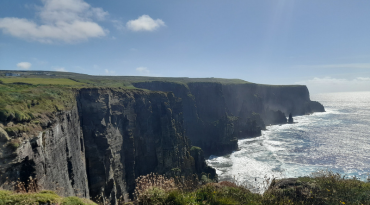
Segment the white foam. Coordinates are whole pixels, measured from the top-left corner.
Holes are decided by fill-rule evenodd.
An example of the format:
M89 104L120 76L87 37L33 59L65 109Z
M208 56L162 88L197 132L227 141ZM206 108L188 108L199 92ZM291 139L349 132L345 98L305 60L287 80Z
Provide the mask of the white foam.
M370 100L370 95L366 102L359 102L353 99L351 103L327 100L326 112L294 117L294 121L299 123L267 126L267 130L262 131L262 136L254 138L239 140L238 144L240 149L230 155L211 158L206 162L215 168L221 180L226 179L235 179L241 183L246 183L255 187L261 186L266 179L273 176L278 178L285 177L291 177L306 176L318 170L323 170L328 169L343 174L352 175L356 175L364 180L370 172L370 140L369 135L370 109L367 107ZM363 120L358 120L359 116L355 113L360 113ZM255 188L254 191L261 192L261 189Z

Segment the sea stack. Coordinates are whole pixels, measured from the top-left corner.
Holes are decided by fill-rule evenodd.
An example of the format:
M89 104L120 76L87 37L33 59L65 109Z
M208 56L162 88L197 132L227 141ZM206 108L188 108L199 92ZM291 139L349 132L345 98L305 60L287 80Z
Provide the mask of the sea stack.
M294 122L293 119L291 112L289 115L288 123L293 123Z

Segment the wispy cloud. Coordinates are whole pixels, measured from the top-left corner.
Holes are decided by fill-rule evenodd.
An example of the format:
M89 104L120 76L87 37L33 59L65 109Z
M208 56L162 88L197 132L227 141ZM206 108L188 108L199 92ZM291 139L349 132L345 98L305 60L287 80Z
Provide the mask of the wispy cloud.
M100 8L94 8L82 0L43 0L43 7L39 8L39 12L36 13L41 21L40 23L27 19L10 17L0 18L0 30L7 34L23 39L45 43L63 42L68 43L80 42L92 38L101 37L106 35L108 31L103 29L98 23L94 22L94 20L103 21L108 14L109 13Z
M315 78L307 80L296 82L296 84L300 84L307 85L311 93L333 92L340 92L361 91L370 91L370 77L359 77L351 79L337 78L327 77L321 78L315 77Z
M161 27L166 26L164 22L160 19L155 19L157 20L152 19L149 15L142 15L137 19L128 21L126 24L126 25L129 30L136 31L152 31L156 30Z
M320 69L343 68L353 68L366 69L370 69L370 63L352 63L348 64L331 64L313 65L297 65L292 67L303 68L316 68Z
M125 28L124 22L123 22L120 20L115 19L110 21L112 22L114 27L118 30L124 30Z
M139 74L140 72L140 75L150 75L150 70L148 68L144 67L140 67L136 68L136 70Z
M16 66L21 69L26 69L26 70L30 68L32 65L31 63L27 62L21 62L16 65Z

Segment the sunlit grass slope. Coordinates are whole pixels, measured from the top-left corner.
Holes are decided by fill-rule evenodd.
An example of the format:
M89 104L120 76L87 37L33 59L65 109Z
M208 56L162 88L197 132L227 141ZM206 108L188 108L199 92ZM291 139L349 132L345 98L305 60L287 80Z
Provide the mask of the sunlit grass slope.
M95 203L90 200L84 198L72 197L61 197L55 193L51 191L43 191L35 193L16 193L9 191L4 190L0 190L0 204L5 205L5 204L10 205L17 204L21 205L22 204L26 205L50 204L73 205L96 205L96 203Z
M10 120L19 122L26 121L30 121L38 117L38 115L58 111L64 110L70 108L75 100L74 94L71 87L55 86L31 85L0 84L0 121L10 121Z
M27 78L17 77L13 77L11 78L0 78L0 82L1 81L6 84L13 83L22 83L36 85L42 84L45 85L66 85L70 86L83 85L83 83L77 82L70 79L62 78Z

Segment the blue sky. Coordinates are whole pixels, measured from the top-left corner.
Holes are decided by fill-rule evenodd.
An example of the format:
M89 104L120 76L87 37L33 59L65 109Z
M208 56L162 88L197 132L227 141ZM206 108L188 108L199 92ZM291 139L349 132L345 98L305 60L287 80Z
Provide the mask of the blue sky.
M270 84L307 84L311 92L344 91L370 91L370 0L325 0L296 1L290 0L209 0L195 1L165 0L149 1L111 0L107 1L97 0L2 0L0 4L0 70L43 70L66 71L96 75L127 75L178 77L205 77L238 78L252 82Z

